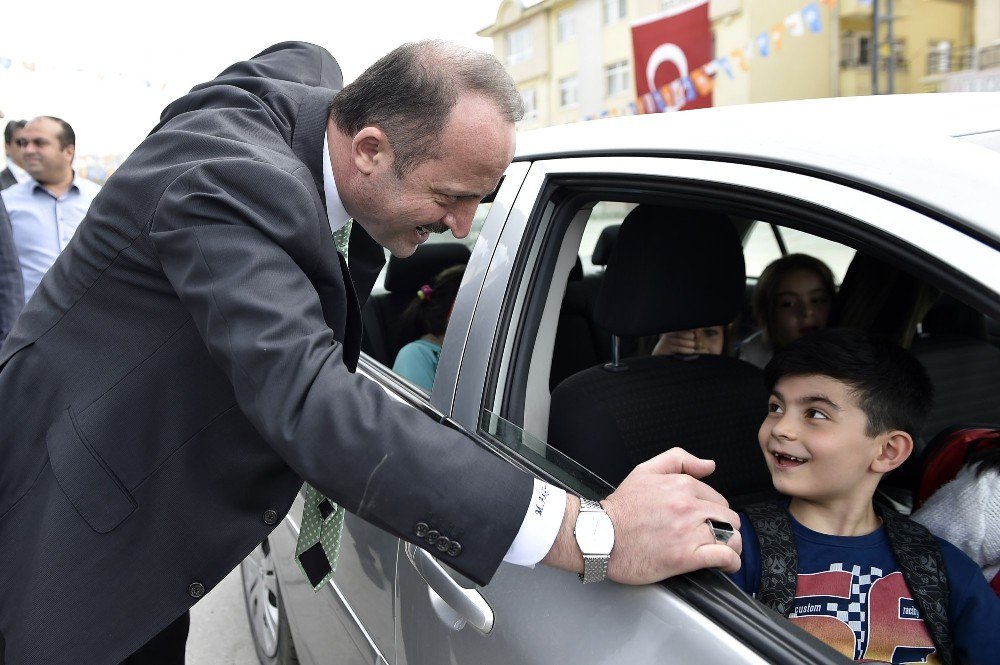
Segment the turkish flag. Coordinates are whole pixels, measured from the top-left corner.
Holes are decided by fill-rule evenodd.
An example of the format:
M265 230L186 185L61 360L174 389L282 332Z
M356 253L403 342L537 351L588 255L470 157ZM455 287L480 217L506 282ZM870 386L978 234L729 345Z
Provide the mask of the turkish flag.
M695 86L694 81L704 80L697 75L692 80L691 73L714 60L708 0L695 0L652 18L635 23L632 27L632 37L635 67L636 89L640 99L651 99L659 111L712 107L712 93L699 94L706 86Z

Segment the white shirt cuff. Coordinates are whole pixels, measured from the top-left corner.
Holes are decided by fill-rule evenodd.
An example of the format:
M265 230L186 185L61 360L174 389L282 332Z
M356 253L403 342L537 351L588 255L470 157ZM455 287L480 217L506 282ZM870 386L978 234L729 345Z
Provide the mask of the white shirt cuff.
M567 498L566 491L535 478L532 498L528 506L522 525L504 559L505 562L523 566L533 566L544 558L551 548L558 534L563 521Z

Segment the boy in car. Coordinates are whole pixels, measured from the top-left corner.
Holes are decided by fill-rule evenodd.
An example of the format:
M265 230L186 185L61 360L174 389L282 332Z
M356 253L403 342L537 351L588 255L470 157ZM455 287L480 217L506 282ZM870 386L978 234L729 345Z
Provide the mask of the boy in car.
M880 479L908 459L931 403L932 387L923 367L901 347L853 331L833 329L807 335L778 351L765 369L765 382L771 394L758 439L776 489L787 498L780 503L749 506L741 517L742 568L730 576L739 586L853 660L983 665L1000 663L1000 600L993 594L975 563L956 547L896 513L872 503Z

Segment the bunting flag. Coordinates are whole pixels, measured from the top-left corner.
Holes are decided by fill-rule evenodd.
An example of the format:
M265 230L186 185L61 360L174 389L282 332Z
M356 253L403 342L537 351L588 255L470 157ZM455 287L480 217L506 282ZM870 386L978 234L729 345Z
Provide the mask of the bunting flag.
M799 38L808 33L817 34L824 30L820 5L835 8L837 0L815 0L777 22L743 46L713 60L710 54L694 56L700 46L697 37L693 46L681 47L677 30L698 37L703 31L702 12L707 21L707 0L691 0L656 17L635 23L632 30L636 83L639 93L636 99L594 115L585 116L584 120L621 115L636 115L710 106L717 76L721 72L729 79L735 79L737 72L749 72L754 57L767 58L781 51L786 37ZM676 71L674 77L663 82L660 76L668 64ZM661 30L668 27L667 37L655 34L656 29ZM689 63L700 61L706 63L690 70ZM672 24L671 19L682 22Z

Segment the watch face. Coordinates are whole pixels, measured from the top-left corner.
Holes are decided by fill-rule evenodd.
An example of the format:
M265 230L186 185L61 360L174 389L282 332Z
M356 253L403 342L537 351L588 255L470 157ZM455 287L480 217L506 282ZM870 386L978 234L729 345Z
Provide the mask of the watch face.
M610 519L604 512L581 512L576 522L575 536L583 554L609 554L614 544L614 530Z

